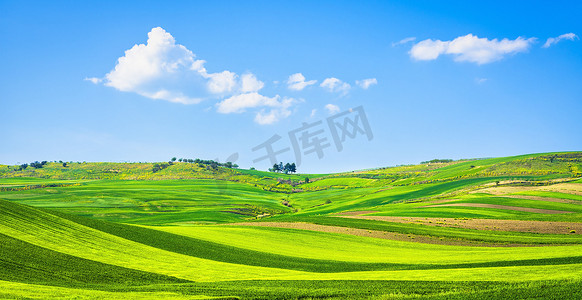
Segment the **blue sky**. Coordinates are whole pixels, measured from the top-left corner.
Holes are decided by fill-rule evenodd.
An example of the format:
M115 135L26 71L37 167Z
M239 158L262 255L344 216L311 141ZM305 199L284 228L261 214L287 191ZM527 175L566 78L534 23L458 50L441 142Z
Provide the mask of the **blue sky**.
M581 3L577 1L524 2L411 1L298 1L294 2L182 1L98 1L0 1L0 142L0 163L13 164L41 160L87 161L164 161L173 156L224 160L238 152L237 163L243 167L269 168L269 161L252 162L266 153L251 150L276 134L282 137L273 148L292 148L276 160L296 161L288 132L322 120L308 132L314 136L317 128L330 146L322 149L322 158L302 147L300 172L331 172L414 163L435 158L469 158L504 156L540 152L582 150L582 40ZM344 141L342 151L337 151L326 122L328 117L360 105L364 110L373 136L372 140L360 132Z

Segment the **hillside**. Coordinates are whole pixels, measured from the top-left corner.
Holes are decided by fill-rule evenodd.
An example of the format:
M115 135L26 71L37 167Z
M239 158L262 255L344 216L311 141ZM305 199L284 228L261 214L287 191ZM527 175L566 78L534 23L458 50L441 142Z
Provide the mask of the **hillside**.
M410 299L422 296L430 299L533 298L581 298L582 272L582 152L563 152L420 164L332 174L279 174L178 162L156 171L153 163L69 163L66 168L60 163L47 163L41 168L18 170L18 166L0 166L0 298L41 298L304 299L366 299L389 298Z

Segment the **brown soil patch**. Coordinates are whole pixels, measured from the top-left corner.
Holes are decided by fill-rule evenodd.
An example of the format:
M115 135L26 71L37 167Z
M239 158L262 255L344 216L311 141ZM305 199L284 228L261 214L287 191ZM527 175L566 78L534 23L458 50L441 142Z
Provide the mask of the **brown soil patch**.
M544 201L562 203L581 205L582 205L582 201L566 199L557 198L545 197L537 196L517 195L503 195L503 197L509 198L522 199L531 200Z
M509 210L529 212L535 213L550 214L575 213L574 212L568 211L553 210L545 209L540 209L521 207L501 205L492 204L476 203L452 203L450 204L444 204L424 206L425 207L440 207L449 206L472 207L476 207L489 208Z
M582 234L582 223L566 222L533 221L513 220L479 219L465 219L443 218L400 217L388 216L345 216L345 218L350 218L402 223L412 223L430 226L441 227L448 227L498 231L506 231L525 232L538 233L561 234L571 234L570 231L575 229L575 234Z
M470 193L488 193L494 195L501 195L514 193L526 191L547 191L578 195L582 195L582 184L576 183L560 183L547 186L494 186L476 190Z
M493 247L518 247L537 246L539 245L506 244L486 243L475 241L447 238L442 238L422 235L406 234L373 230L369 230L345 227L321 225L308 223L280 222L246 222L242 223L235 223L223 224L225 225L248 226L286 228L306 230L344 234L359 236L401 241L422 243L447 245L470 246ZM344 216L347 218L359 218L356 216ZM362 218L367 218L366 216L362 216Z
M337 215L348 216L354 216L367 214L374 213L378 212L379 211L374 211L370 210L368 211L350 211L337 213Z

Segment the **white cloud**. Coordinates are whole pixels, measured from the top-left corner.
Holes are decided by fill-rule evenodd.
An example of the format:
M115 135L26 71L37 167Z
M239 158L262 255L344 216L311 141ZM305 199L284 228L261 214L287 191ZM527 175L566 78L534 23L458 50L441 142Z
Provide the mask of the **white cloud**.
M291 111L287 109L279 108L281 109L272 109L268 112L267 113L264 109L257 113L254 120L257 123L261 125L265 125L272 124L280 120L281 119L288 117L291 113Z
M578 36L573 33L566 33L554 38L548 38L542 47L544 48L548 48L553 45L556 44L562 40L566 39L567 40L573 40L578 39Z
M272 124L280 119L288 117L292 112L288 109L296 102L293 98L282 98L278 95L271 97L267 97L255 92L242 94L235 95L222 101L217 104L217 111L224 114L235 113L241 113L250 108L268 107L268 110L264 108L262 109L256 114L255 121L260 124Z
M207 85L208 89L211 93L220 94L231 92L233 91L236 85L236 80L238 76L234 73L226 70L220 73L208 74L203 77L210 79Z
M510 40L506 38L501 40L495 39L479 38L471 34L458 37L451 41L446 41L427 39L414 44L409 53L412 59L419 60L433 60L444 54L449 54L454 56L455 61L461 62L466 61L481 64L490 63L501 59L506 55L527 51L531 45L537 39L533 38L526 39L520 36L514 40Z
M205 67L206 61L197 59L194 53L182 45L177 44L173 36L160 27L155 27L148 34L148 41L144 44L137 44L125 52L124 56L119 58L114 69L107 74L102 79L93 77L84 79L96 84L101 82L120 91L133 92L148 98L186 104L198 103L206 99L222 97L242 93L259 91L265 84L258 80L254 75L249 73L239 76L235 73L227 70L214 73L209 73Z
M377 79L375 78L368 78L370 79L356 80L356 84L362 88L363 89L367 89L372 85L378 84L377 83Z
M417 37L409 37L405 38L397 42L393 42L392 44L392 48L393 47L404 44L411 42L417 39L415 38Z
M305 81L305 77L300 73L296 73L291 75L290 75L287 81L288 87L290 90L294 90L298 91L302 90L307 86L315 84L318 81L316 80Z
M104 80L101 78L91 77L87 77L83 79L86 81L89 81L93 83L94 84L98 84L102 82Z
M329 114L333 114L341 112L339 106L332 104L328 104L326 105L325 106L326 111L327 110Z
M248 92L256 92L260 90L264 87L264 83L256 78L255 75L251 74L252 73L248 73L241 76L241 92L245 93Z
M488 79L486 78L475 78L475 82L478 84L482 84L486 82Z
M317 113L317 109L312 109L310 116L310 118L313 118L316 114Z
M322 82L320 86L325 89L326 89L330 92L339 92L343 94L347 93L351 87L349 84L342 81L336 78L332 77L333 78L327 78Z

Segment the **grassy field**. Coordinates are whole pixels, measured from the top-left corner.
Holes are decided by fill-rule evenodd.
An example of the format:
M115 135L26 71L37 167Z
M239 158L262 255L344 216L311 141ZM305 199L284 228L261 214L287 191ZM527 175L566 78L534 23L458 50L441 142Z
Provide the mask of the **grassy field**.
M70 163L66 166L54 162L37 169L0 165L0 298L125 299L496 299L573 299L582 297L582 152L565 152L401 166L333 174L281 174L177 162L153 173L153 163Z

